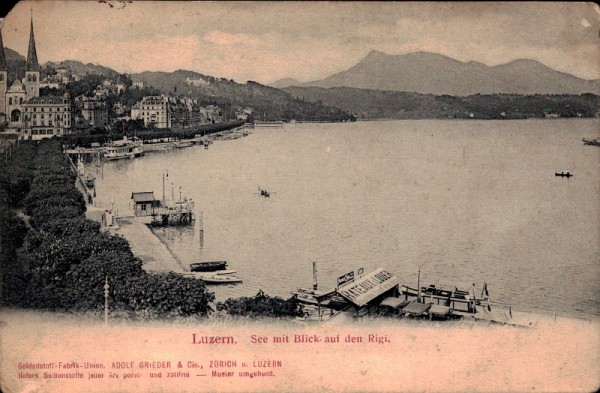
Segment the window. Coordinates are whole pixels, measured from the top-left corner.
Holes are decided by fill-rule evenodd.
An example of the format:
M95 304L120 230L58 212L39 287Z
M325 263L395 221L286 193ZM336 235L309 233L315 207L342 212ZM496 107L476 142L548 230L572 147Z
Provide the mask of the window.
M9 97L9 105L12 105L13 102L12 97Z
M49 135L53 135L53 130L49 129L51 130L47 130L47 134Z
M22 104L23 100L23 97L20 97L19 100L19 104Z

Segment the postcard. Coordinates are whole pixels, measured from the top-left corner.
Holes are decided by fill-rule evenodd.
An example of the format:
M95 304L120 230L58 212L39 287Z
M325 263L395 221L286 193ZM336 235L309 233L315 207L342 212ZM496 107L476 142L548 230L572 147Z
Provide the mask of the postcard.
M0 390L7 392L587 392L599 389L600 339L600 148L600 8L593 3L382 2L222 2L66 1L19 1L0 23Z

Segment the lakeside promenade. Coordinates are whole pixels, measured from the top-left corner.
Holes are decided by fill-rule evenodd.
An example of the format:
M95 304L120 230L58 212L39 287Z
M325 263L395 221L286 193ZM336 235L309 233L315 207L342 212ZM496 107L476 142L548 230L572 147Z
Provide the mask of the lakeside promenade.
M143 264L143 269L149 272L171 272L182 273L186 271L180 261L156 235L151 230L147 225L137 222L133 218L126 217L122 218L118 218L119 229L113 233L121 235L129 242L133 254L142 260Z

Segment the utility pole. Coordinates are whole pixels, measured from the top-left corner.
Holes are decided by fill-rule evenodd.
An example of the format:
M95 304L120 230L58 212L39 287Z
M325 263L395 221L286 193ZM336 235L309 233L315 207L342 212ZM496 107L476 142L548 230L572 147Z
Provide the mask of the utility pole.
M417 302L420 303L421 301L421 295L420 278L420 268L419 266L418 274L417 291L418 291L417 298Z

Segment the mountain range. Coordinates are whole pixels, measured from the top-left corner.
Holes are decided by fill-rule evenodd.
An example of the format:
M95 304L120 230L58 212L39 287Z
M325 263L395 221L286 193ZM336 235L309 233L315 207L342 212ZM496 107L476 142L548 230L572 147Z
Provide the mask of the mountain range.
M391 55L374 50L357 64L347 70L332 75L321 80L300 83L288 78L274 82L272 86L282 88L292 86L332 88L337 87L350 87L363 89L397 91L425 94L463 96L478 94L565 94L600 93L600 80L585 80L566 73L557 71L535 60L525 59L516 60L502 65L490 66L477 62L462 62L440 54L428 52L417 52L400 55Z
M236 107L252 106L258 119L271 120L314 120L337 121L350 118L352 113L362 118L446 118L450 117L501 118L542 117L551 113L566 117L578 116L589 117L598 116L600 80L589 81L554 70L534 60L518 60L505 64L491 67L477 62L461 62L436 53L419 52L402 55L390 55L372 50L363 60L349 69L318 81L301 83L294 79L288 78L266 86L256 82L238 83L232 80L204 75L191 71L157 72L149 71L129 75L134 80L143 81L145 85L161 92L198 98L203 105L218 104L230 117L235 116ZM67 67L77 74L99 74L114 78L119 72L107 67L76 61L67 60L60 62L47 62L43 68ZM12 73L22 73L26 59L16 52L5 48L6 58Z

